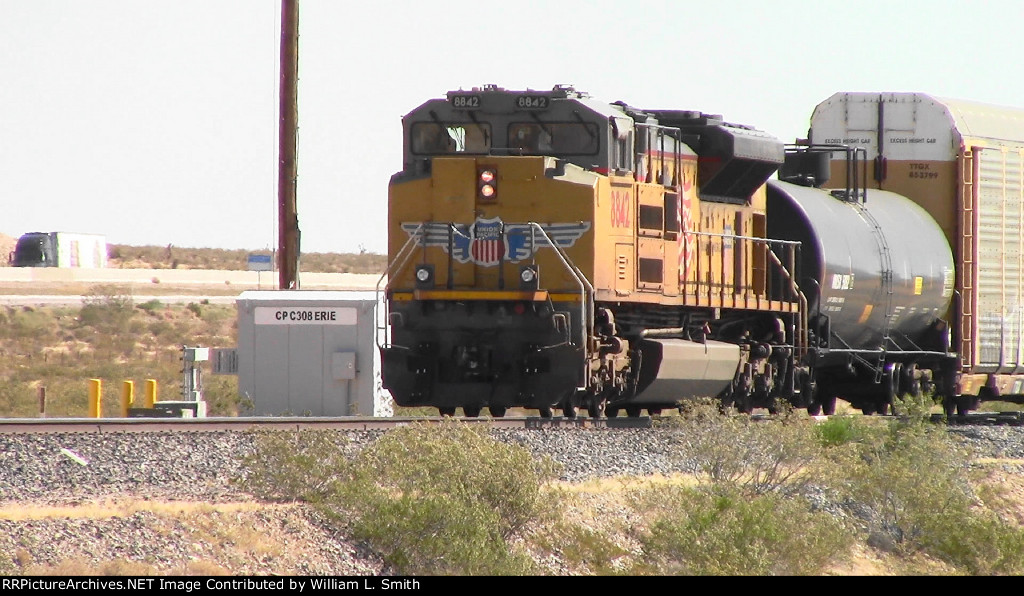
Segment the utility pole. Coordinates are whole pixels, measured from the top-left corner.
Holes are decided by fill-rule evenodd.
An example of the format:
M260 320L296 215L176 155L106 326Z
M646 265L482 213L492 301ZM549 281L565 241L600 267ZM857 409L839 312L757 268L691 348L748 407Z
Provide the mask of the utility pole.
M278 199L279 207L279 289L299 289L300 232L298 222L296 194L297 178L297 119L298 21L298 0L281 0L280 82Z

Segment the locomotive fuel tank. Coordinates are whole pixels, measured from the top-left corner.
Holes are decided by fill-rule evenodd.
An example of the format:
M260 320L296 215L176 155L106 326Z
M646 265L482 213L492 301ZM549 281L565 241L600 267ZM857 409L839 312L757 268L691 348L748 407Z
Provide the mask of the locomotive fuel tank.
M935 349L936 329L947 312L953 294L954 274L953 256L943 231L924 209L903 196L888 191L870 190L854 200L817 188L773 180L768 183L768 213L767 228L769 236L802 242L800 262L800 284L808 299L808 314L817 321L817 343L819 347L854 350L914 350L929 343L929 349Z

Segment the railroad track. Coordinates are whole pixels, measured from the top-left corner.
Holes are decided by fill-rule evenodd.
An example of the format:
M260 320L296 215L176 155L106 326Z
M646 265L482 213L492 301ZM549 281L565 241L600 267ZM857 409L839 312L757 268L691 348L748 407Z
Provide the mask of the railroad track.
M137 432L183 432L265 430L380 430L417 423L439 423L447 418L432 417L365 418L361 417L212 417L208 418L130 418L4 419L0 420L0 434L25 433L106 433ZM575 418L506 417L502 418L457 418L467 423L484 424L494 428L647 428L653 423L651 417L627 418Z
M432 417L406 417L384 418L355 417L209 417L205 418L42 418L0 419L0 434L160 432L199 432L261 430L383 430L415 423L436 424L452 418ZM470 424L485 424L493 428L524 428L541 429L564 428L651 428L654 417L640 417L593 418L585 417L569 418L559 417L545 418L525 416L496 418L484 417L455 418ZM941 414L932 414L931 422L959 425L1024 426L1024 411L1006 412L973 412L964 416L945 417ZM755 415L754 419L771 419L766 415ZM825 420L826 416L816 416L817 420Z
M945 422L951 425L991 425L1014 426L1024 426L1024 411L1007 411L1005 412L972 412L966 415L956 415L948 417ZM932 422L943 422L944 416L940 414L932 415Z

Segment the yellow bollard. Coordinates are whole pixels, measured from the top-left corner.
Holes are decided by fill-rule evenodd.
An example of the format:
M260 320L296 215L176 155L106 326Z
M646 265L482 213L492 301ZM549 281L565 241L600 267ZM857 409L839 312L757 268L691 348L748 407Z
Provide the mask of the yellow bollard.
M144 407L151 409L155 407L155 403L157 400L157 381L154 379L147 379L145 385L145 398Z
M100 418L102 414L101 400L102 396L102 383L101 379L89 379L89 418Z
M124 381L122 386L121 399L121 416L125 418L129 417L129 411L134 405L134 381Z

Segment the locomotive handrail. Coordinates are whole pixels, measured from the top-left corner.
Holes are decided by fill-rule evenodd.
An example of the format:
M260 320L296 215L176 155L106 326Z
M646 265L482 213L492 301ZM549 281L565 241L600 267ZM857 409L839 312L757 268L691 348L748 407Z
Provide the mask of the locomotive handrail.
M585 349L587 345L587 338L593 335L593 329L595 310L595 291L592 285L586 277L570 259L562 247L555 243L540 224L531 221L525 223L534 231L539 231L547 242L554 250L559 259L575 278L580 287L582 296L581 305L582 309L581 316L581 347Z
M790 291L793 292L798 299L800 304L799 321L799 328L798 332L800 343L797 347L797 357L802 358L808 349L809 340L808 339L808 302L804 294L793 277L773 251L769 250L768 253L770 257L780 269L790 284Z
M410 237L396 255L396 259L390 263L376 284L375 295L376 302L380 303L381 284L386 277L390 280L392 272L396 270L401 271L411 256L419 239L425 232L425 226L427 222L421 222L409 236ZM375 334L375 342L378 348L389 347L387 317L376 317L377 323ZM381 342L382 335L385 341ZM385 302L385 311L387 307Z
M802 241L793 241L760 237L756 237L709 232L690 231L685 233L697 236L702 236L726 238L730 239L747 240L762 242L768 244L777 244L783 246L798 246L802 245Z
M797 357L803 357L807 352L809 345L808 332L809 324L807 311L808 307L808 301L795 279L793 274L772 250L766 250L768 258L775 264L789 286L789 292L799 303L799 327L797 331L798 341L795 346L797 350ZM709 232L685 232L697 236L735 240L743 240L750 241L768 248L775 246L787 247L791 251L797 249L803 244L799 241L795 241ZM701 285L698 280L697 285Z

